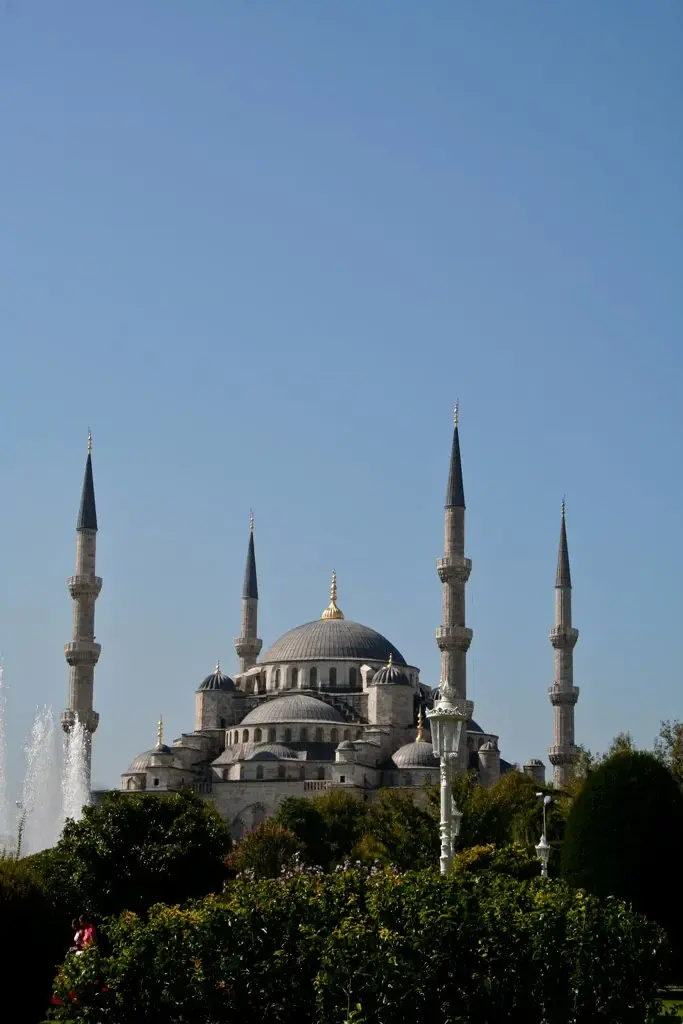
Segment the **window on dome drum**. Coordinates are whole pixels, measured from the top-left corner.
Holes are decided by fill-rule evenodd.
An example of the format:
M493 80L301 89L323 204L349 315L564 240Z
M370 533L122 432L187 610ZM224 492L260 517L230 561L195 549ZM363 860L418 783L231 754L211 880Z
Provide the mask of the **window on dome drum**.
M225 718L221 718L220 721L220 728L223 729L226 727L226 720Z
M261 742L262 738L262 731L260 728L256 728L254 732L254 742Z
M234 743L238 743L239 741L239 732L237 731L235 731L233 741Z
M339 779L340 783L345 783L346 779L345 780L345 775L340 775Z
M275 672L275 681L274 679L275 688L279 688L280 686L280 669L276 669Z
M308 742L308 730L305 726L300 729L300 742Z
M284 733L285 742L287 743L291 742L292 738L292 730L290 729L285 729L285 735Z
M309 674L309 684L311 688L315 688L317 685L317 667L311 667Z
M323 742L324 738L324 733L322 727L318 727L315 731L315 742Z
M278 768L278 778L280 779L284 779L285 777L285 766L283 765L279 765Z
M357 685L357 671L355 667L351 667L349 670L349 686L354 689Z
M268 731L268 742L275 742L276 738L276 732L275 728L269 728Z
M346 741L350 741L351 737L351 730L347 729L345 729L343 733L343 739Z
M246 743L247 741L248 743L248 730L244 729L242 733L242 742Z
M317 770L317 779L322 781L325 777L325 771L324 767L319 767Z
M290 678L292 687L296 687L298 680L298 670L295 666L291 670L291 674Z
M257 683L258 693L262 694L266 692L266 683L264 678L259 678Z
M222 774L225 781L229 780L229 769L225 769Z
M262 765L258 765L256 769L256 778L259 779L263 779L264 772L263 767Z
M335 686L337 683L337 671L336 667L331 667L329 671L329 682L330 686Z
M335 744L338 743L338 730L335 728L333 728L330 733L330 742Z
M153 781L153 785L155 786L159 786L159 780L158 778L154 778Z
M413 784L412 775L409 773L405 773L404 778L404 782L405 786L412 786Z
M300 766L299 771L299 779L301 780L305 780L305 774L306 776L305 768L304 766Z

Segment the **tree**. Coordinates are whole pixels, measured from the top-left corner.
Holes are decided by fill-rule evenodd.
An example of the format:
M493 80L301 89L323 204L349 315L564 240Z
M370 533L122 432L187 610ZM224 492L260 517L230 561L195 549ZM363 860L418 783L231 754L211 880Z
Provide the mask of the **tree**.
M561 865L562 874L570 883L600 897L614 896L632 903L635 908L663 926L675 938L680 928L679 919L682 906L682 885L678 868L683 837L683 797L670 772L650 753L622 750L603 761L588 777L572 806L566 826Z
M323 795L310 800L306 798L294 797L284 800L276 812L275 820L294 834L301 844L302 857L307 864L327 868L339 862L348 856L365 831L366 806L354 796L341 790L331 790Z
M300 852L300 844L294 834L273 820L267 820L245 834L235 845L228 859L228 866L237 872L250 874L255 879L278 877L284 868L292 863L296 854Z
M227 827L214 808L190 791L172 795L128 794L114 791L107 794L99 806L86 808L81 821L69 821L46 866L52 886L77 894L79 906L72 905L72 913L83 909L97 916L117 914L123 910L144 911L157 902L174 904L220 890L226 874L225 859L231 848L231 838Z
M363 859L377 859L386 864L392 864L401 870L413 870L431 867L438 863L439 851L439 836L437 824L433 814L417 806L410 795L394 789L381 789L376 802L371 805L367 817L367 832L357 850Z
M677 720L672 722L668 721L662 722L659 734L654 743L654 754L669 770L676 780L679 786L683 788L683 723Z

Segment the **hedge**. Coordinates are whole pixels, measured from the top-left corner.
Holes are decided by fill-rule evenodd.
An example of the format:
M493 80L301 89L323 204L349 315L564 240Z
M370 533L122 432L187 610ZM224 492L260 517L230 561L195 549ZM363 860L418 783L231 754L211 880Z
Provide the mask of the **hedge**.
M664 932L616 900L599 901L554 880L517 881L503 876L460 874L444 879L431 870L401 875L384 869L373 874L353 869L332 875L296 875L287 879L233 882L224 897L208 897L183 908L156 906L146 920L127 912L109 930L110 957L94 950L66 960L58 981L53 1019L73 1022L175 1024L227 1024L261 1018L272 1024L401 1024L414 1015L433 1024L488 1024L492 1021L525 1024L645 1024L655 1011L666 951Z

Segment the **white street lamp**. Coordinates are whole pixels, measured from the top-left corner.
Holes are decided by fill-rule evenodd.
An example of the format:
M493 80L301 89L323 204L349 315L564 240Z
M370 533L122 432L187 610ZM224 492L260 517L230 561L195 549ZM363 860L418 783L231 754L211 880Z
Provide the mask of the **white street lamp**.
M536 855L541 864L541 877L548 877L548 865L550 857L551 849L546 837L547 833L546 822L546 810L552 800L551 796L538 792L536 795L543 798L543 832L539 842L535 847Z
M432 736L433 752L440 760L440 831L441 845L440 868L442 876L447 874L452 864L454 840L459 832L462 815L454 806L452 794L452 767L458 758L462 733L465 723L472 718L474 709L473 702L456 697L447 682L440 685L440 696L434 708L427 712Z

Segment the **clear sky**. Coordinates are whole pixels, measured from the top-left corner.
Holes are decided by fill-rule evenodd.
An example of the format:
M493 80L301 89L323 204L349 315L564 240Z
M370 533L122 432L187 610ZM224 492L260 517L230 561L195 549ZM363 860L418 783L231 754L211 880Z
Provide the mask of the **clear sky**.
M193 727L194 690L217 660L233 671L250 508L255 509L261 633L265 643L323 612L334 567L344 613L385 633L430 684L438 683L441 588L437 577L453 403L460 398L469 557L468 621L475 632L467 667L476 716L512 761L545 754L552 737L550 628L560 505L566 492L576 626L577 739L595 750L622 729L649 745L663 718L683 717L681 666L682 462L683 13L680 1L343 0L1 0L0 16L0 644L9 691L9 740L15 774L36 704L65 707L67 676L62 647L72 634L68 589L88 426L92 427L99 520L97 635L104 648L96 674L94 783L114 785L134 754L153 745L160 711L170 738Z

